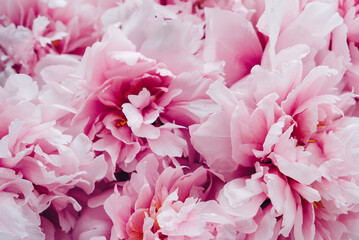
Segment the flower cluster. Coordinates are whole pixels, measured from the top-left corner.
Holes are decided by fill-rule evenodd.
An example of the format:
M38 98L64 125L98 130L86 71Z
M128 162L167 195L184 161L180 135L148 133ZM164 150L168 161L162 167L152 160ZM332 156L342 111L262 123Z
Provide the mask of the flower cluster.
M218 240L284 239L327 240L355 239L359 237L359 61L359 0L62 0L0 0L0 172L0 239L39 240L117 240L121 239Z

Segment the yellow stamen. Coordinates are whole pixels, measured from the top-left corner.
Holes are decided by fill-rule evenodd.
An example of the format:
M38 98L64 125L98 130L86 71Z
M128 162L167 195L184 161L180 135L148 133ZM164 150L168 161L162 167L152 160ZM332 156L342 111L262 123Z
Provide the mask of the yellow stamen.
M118 127L122 127L126 125L128 121L127 119L121 117L120 116L118 120L117 118L115 125L116 125L116 127L120 128Z
M317 127L326 126L321 122L320 121L317 125Z
M312 139L307 142L309 143L316 143L318 141L316 140Z
M321 201L317 201L319 202L313 202L313 205L316 210L320 208L323 208L323 205Z

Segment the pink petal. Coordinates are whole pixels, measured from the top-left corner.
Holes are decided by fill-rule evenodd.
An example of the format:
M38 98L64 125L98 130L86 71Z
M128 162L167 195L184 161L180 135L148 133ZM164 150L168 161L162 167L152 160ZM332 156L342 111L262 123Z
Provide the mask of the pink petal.
M226 63L224 68L227 83L231 85L250 72L251 68L255 65L259 63L262 53L262 48L251 22L249 21L239 14L214 8L205 8L206 20L206 34L205 51L204 53L207 60L212 61L219 61L224 60ZM238 31L233 31L234 28Z
M177 136L168 130L164 129L162 130L161 128L161 132L160 136L156 139L148 139L148 142L150 147L153 152L160 156L162 156L181 157L187 147L187 142L183 139L178 136Z

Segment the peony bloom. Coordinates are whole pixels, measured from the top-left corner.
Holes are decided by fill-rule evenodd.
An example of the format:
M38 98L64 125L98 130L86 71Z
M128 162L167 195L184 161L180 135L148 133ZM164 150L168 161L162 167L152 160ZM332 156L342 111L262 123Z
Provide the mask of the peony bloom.
M39 195L38 200L41 207L41 212L48 209L50 204L55 213L59 215L59 223L63 231L67 232L74 226L74 219L69 219L67 207L72 204L74 211L79 211L81 207L71 195L69 191L75 188L81 189L89 195L94 189L95 182L101 180L105 175L107 168L103 156L95 157L91 149L92 144L85 135L80 135L72 140L70 136L62 136L60 131L54 129L52 123L38 124L30 124L15 120L10 124L9 133L1 139L2 159L1 164L2 166L11 168L21 173L25 179L31 181ZM49 216L45 212L44 216L47 216L52 222L54 216Z
M42 115L41 107L36 105L38 93L38 86L29 76L22 74L10 76L1 92L4 102L1 114L4 123L9 125L1 130L0 150L0 163L1 167L13 169L34 185L32 187L37 194L35 199L38 203L38 213L49 210L50 203L56 215L63 230L68 232L74 224L74 218L69 217L68 206L73 212L79 211L81 207L68 191L75 188L80 189L89 194L95 189L95 182L100 180L106 175L107 165L102 155L97 157L92 149L92 142L83 134L73 137L65 134L55 126L55 121L46 122L46 117ZM43 213L54 223L53 214ZM25 112L27 116L23 117Z
M327 128L327 132L322 134L318 140L320 146L322 146L321 151L316 147L312 149L314 159L318 162L321 162L320 169L323 173L323 177L321 181L313 183L313 187L318 190L322 197L321 201L314 204L316 234L315 239L343 239L356 238L359 233L352 225L357 219L357 213L358 199L357 195L358 187L358 170L356 162L357 156L356 150L358 146L357 134L358 128L358 118L346 117L335 122L331 129Z
M66 1L18 0L12 1L1 0L0 3L1 7L0 12L0 59L1 83L11 74L16 73L24 73L34 76L34 67L39 60L48 54L59 54L69 53L81 56L86 48L91 45L102 36L102 30L100 26L99 19L102 13L108 8L113 6L114 2L101 3L97 1L76 0Z
M297 239L316 239L316 225L326 228L327 222L321 225L321 217L316 210L326 195L319 186L327 181L325 165L332 161L330 156L322 157L320 161L317 156L323 149L323 142L331 142L329 131L339 131L337 127L345 109L353 103L353 95L342 94L337 88L341 75L325 66L318 66L305 75L302 62L305 61L309 49L305 46L297 45L279 52L274 61L278 67L273 72L256 66L250 75L228 89L219 82L212 84L208 93L221 107L220 111L212 115L204 123L190 127L191 140L196 150L200 152L211 170L226 174L228 182L220 192L217 199L222 207L235 218L238 236L257 237L270 234L274 239L281 236ZM340 218L332 211L331 219ZM297 59L287 60L289 56L296 56ZM351 150L356 148L352 145L347 145ZM340 236L347 234L344 229ZM352 179L350 185L357 180Z
M3 105L2 118L9 124L8 128L2 129L1 142L1 162L2 166L21 169L21 172L35 183L45 186L48 181L48 188L52 190L61 185L69 182L69 180L78 176L92 174L97 175L97 177L92 176L87 178L90 182L83 182L83 189L89 193L93 190L94 179L101 179L106 171L97 171L100 169L106 169L106 165L101 156L95 158L95 154L91 151L92 144L86 136L82 134L72 139L72 136L63 134L61 131L55 128L55 122L42 122L42 116L39 107L34 104L38 91L37 85L28 75L14 75L8 79L2 92L4 97L10 103ZM26 118L21 118L12 113L15 110L21 110L26 108L33 114ZM59 176L63 174L69 175L62 180ZM79 179L74 182L82 182ZM54 182L61 180L57 184Z
M40 218L35 199L34 189L30 181L23 179L22 174L16 174L13 170L1 167L0 170L1 175L0 178L0 207L1 213L0 220L1 224L0 229L0 238L5 239L24 239L28 240L45 239L45 236L40 227Z
M179 136L174 134L180 126L171 123L160 117L164 109L179 92L178 90L168 91L168 87L174 76L171 72L158 66L156 62L134 51L134 47L122 34L119 30L112 29L102 43L95 45L87 51L82 65L84 69L84 77L88 82L88 87L91 94L86 98L84 103L76 117L76 121L87 121L84 130L91 139L98 138L95 144L95 149L105 151L110 155L113 168L119 163L121 168L130 171L134 170L136 163L135 157L145 145L160 155L181 156L186 149L186 142ZM157 147L161 141L168 145L166 149ZM119 40L123 41L119 45Z
M118 28L110 27L101 43L96 44L87 50L80 67L81 71L81 78L86 80L89 96L85 98L83 103L73 122L74 125L82 125L84 133L88 135L90 139L94 141L94 150L106 152L107 161L110 168L109 174L113 173L117 166L129 173L134 170L138 161L136 157L139 153L147 149L160 156L179 157L188 155L188 148L184 129L190 124L203 118L208 114L208 110L198 108L196 104L207 106L210 112L214 105L204 95L205 90L211 81L211 77L202 76L197 73L183 73L177 76L167 69L164 64L148 58L135 51L135 47L123 34ZM202 84L198 89L192 88L194 83ZM181 111L182 119L176 120Z
M181 168L176 168L168 167L164 169L154 155L147 155L137 166L136 173L131 173L131 179L124 185L122 191L115 188L115 192L105 201L105 210L110 217L113 223L111 239L155 239L159 237L168 237L168 239L179 237L186 237L190 239L215 239L217 230L226 225L231 225L231 219L224 212L214 200L205 201L212 184L206 187L204 185L211 177L208 171L201 167L192 172L185 174Z

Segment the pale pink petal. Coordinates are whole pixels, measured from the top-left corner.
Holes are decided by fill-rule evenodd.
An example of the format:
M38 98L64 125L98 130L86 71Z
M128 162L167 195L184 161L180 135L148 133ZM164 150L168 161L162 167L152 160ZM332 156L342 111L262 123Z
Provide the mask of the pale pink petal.
M228 85L231 85L239 80L244 76L249 73L252 67L260 62L260 60L262 53L262 48L251 22L240 15L232 12L212 8L208 8L205 10L206 18L206 37L204 54L207 61L220 61L224 60L226 62L224 69L226 76L226 81ZM232 30L236 28L236 32Z
M156 139L148 139L148 141L149 145L153 152L160 156L166 156L166 155L174 157L181 157L182 155L186 150L187 146L187 142L183 139L166 129L160 129L161 133L159 137Z
M123 110L122 110L128 120L127 125L133 129L131 130L138 130L141 126L143 122L143 117L139 110L134 106L132 104L126 103L122 105Z
M150 102L150 92L145 88L143 88L138 95L129 95L128 97L131 103L137 108L142 109L148 106Z
M315 227L314 223L315 219L315 215L313 205L310 203L305 201L301 204L299 204L297 210L295 223L294 228L294 235L295 239L314 239L315 233Z

